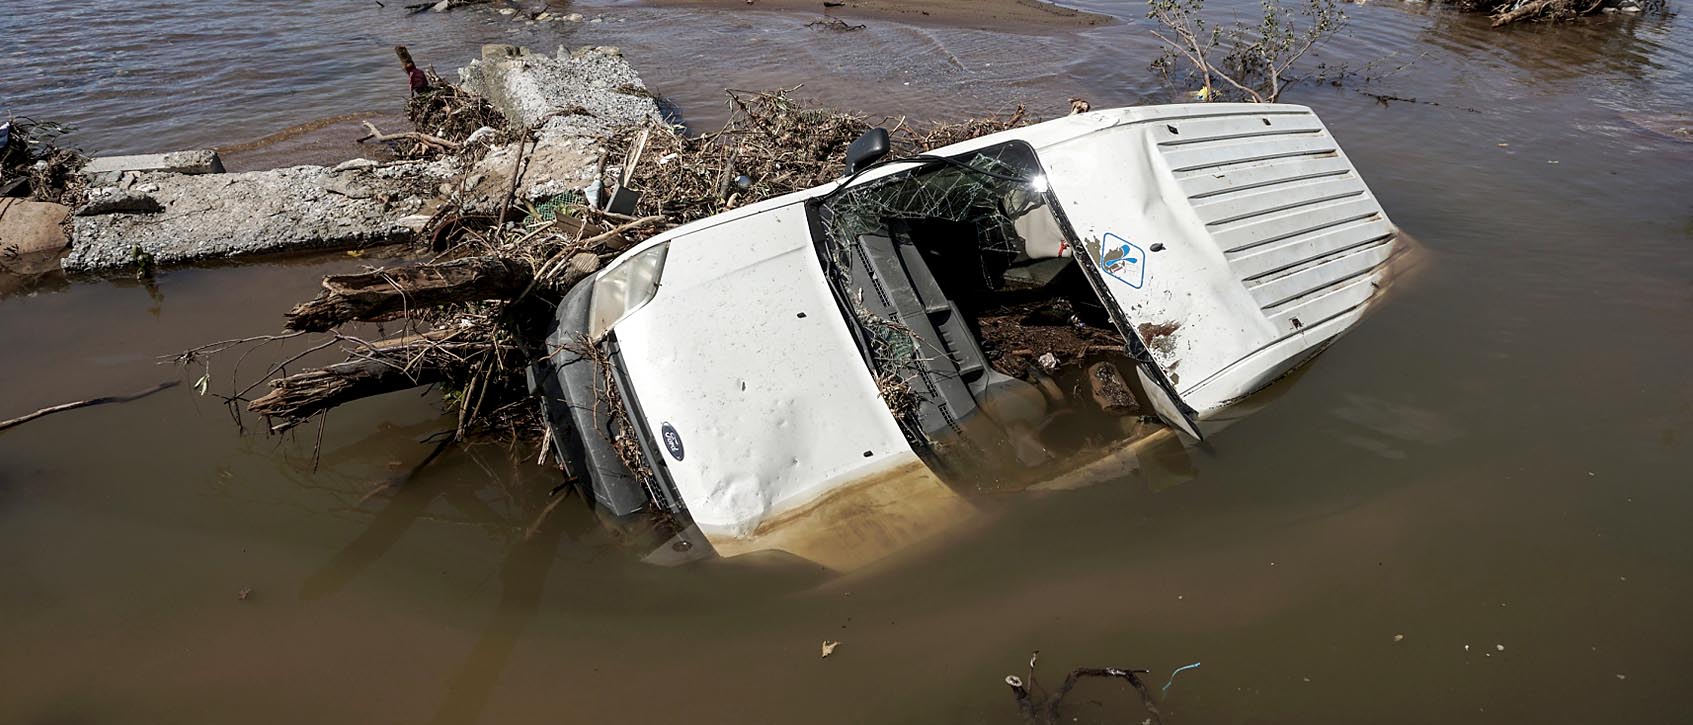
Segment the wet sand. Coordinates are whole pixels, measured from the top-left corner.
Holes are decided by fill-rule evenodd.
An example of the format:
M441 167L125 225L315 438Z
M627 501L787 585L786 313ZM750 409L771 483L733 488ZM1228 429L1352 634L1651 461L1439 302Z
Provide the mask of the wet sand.
M648 4L660 6L687 6L786 12L810 14L815 13L843 19L878 19L942 24L952 26L1018 32L1042 29L1081 28L1112 24L1116 21L1109 16L1078 10L1039 0L845 0L837 7L826 7L822 0L677 0L647 0Z

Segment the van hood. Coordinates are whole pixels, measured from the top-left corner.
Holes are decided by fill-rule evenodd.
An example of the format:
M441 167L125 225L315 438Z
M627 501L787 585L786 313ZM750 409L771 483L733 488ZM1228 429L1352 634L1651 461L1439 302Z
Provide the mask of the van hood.
M672 238L658 292L611 330L621 353L628 388L648 429L657 438L656 453L696 524L709 535L746 536L762 522L807 503L845 482L860 480L909 464L913 454L895 418L887 409L827 281L812 240L809 214L800 202Z

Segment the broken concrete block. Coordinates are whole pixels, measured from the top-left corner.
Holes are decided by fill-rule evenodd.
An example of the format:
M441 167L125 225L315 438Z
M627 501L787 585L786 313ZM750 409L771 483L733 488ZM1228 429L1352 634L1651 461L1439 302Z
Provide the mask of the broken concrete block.
M399 221L417 212L417 201L390 203L390 199L407 199L418 184L432 185L450 175L450 165L444 164L399 164L338 175L324 166L302 166L265 171L210 175L148 174L140 180L159 187L151 196L163 207L163 214L116 213L75 217L71 251L62 264L68 272L119 271L133 266L133 250L138 246L161 266L204 260L300 251L353 248L409 240L415 232Z
M164 153L99 157L90 160L83 170L84 175L95 178L114 177L126 171L141 172L161 172L181 174L203 174L224 173L224 167L216 151L208 149Z
M90 189L87 202L75 212L78 216L91 216L115 213L156 213L163 210L162 205L149 194L158 190L157 184L127 190L116 187L97 187Z
M62 224L72 211L68 207L60 204L12 199L0 199L0 257L10 257L18 255L55 253L63 250L69 243Z
M564 135L603 137L616 128L662 119L659 109L637 73L616 47L586 48L571 52L561 48L555 58L538 54L517 46L492 44L484 46L482 56L459 71L462 84L468 89L485 97L515 126L524 127L540 124L541 136Z

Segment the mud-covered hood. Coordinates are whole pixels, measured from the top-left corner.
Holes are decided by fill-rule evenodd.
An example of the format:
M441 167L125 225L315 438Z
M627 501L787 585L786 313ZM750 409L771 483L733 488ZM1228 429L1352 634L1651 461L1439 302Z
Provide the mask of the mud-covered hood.
M897 423L884 404L822 271L803 204L794 203L672 238L660 285L653 299L614 327L629 384L662 461L695 522L710 535L747 535L769 518L805 504L846 481L859 480L910 460L911 451Z

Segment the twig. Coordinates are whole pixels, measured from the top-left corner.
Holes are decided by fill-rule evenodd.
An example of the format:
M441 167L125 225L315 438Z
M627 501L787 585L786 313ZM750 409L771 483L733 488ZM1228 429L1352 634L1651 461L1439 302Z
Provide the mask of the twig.
M37 410L26 415L0 422L0 431L8 429L36 419L57 413L92 406L113 403L130 402L176 386L181 381L167 381L129 395L105 396L51 406Z
M567 486L575 480L571 479L560 485L563 490L553 496L524 532L523 537L525 541L530 540L539 530L542 525L557 506L569 497L570 488Z
M516 148L516 155L512 168L510 185L503 199L499 213L495 219L496 226L504 225L512 202L517 193L521 180L527 169L527 163L525 145L529 140L527 134L518 137Z

